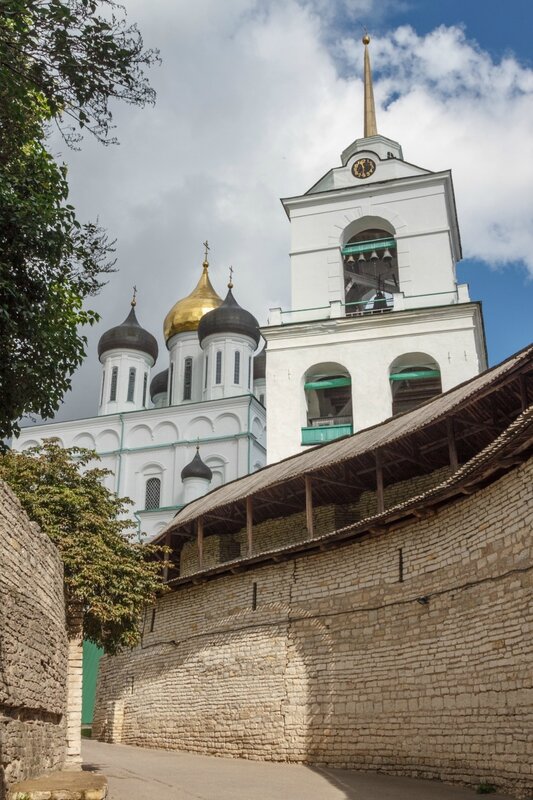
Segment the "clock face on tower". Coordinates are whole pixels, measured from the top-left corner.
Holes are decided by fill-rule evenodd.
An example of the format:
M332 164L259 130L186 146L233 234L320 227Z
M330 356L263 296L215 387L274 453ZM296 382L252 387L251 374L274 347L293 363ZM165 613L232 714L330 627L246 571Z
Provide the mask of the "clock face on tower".
M368 158L362 158L355 161L352 167L352 174L357 178L362 179L370 177L374 173L376 168L376 164L372 159Z

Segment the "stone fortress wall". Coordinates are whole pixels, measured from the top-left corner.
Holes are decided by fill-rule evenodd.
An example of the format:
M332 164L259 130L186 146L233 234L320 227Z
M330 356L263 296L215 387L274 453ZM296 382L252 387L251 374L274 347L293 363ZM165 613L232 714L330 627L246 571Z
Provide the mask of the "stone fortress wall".
M426 517L387 532L367 534L341 546L201 582L183 584L161 598L154 613L147 611L141 645L130 653L102 660L93 733L108 741L255 759L299 761L475 784L490 783L524 798L530 796L533 785L531 754L533 626L531 552L533 463L529 461L486 487Z
M63 567L56 548L36 524L31 523L9 487L0 481L0 800L4 798L9 786L13 783L62 766L66 756L66 720L68 647L63 589Z

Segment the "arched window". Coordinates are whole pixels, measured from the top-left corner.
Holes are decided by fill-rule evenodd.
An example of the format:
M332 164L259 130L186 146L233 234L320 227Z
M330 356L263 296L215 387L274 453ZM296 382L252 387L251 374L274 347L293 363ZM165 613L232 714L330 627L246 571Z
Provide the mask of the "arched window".
M389 371L392 399L392 414L396 415L410 410L416 407L442 392L441 374L438 363L425 353L409 353L398 358L392 363Z
M148 375L145 371L143 379L143 385L142 406L146 408L147 391Z
M240 359L241 355L239 351L235 351L234 356L234 384L240 384Z
M347 315L382 313L391 310L393 305L393 294L399 291L399 278L395 239L392 234L382 228L368 228L348 239L342 250L344 266L345 306Z
M186 357L184 363L184 372L183 395L183 400L190 400L192 392L192 357Z
M316 365L307 371L305 377L304 388L307 413L307 424L302 430L302 444L315 444L332 440L353 433L353 427L351 378L347 370L338 363L324 363Z
M100 405L102 405L104 397L105 376L105 369L102 374L101 394L100 399Z
M128 381L127 398L127 402L134 402L135 383L136 377L136 368L130 368L129 371Z
M174 364L171 362L169 371L168 388L168 402L169 406L172 405L173 399L173 390L174 368Z
M215 373L215 384L222 384L222 354L221 350L216 352Z
M146 481L145 496L145 509L158 509L160 505L161 482L160 478L152 477Z
M205 361L205 372L204 385L204 389L208 388L207 387L208 379L208 370L209 362L208 357L206 354Z
M111 375L110 394L109 398L110 402L116 401L117 393L118 371L118 367L114 366L112 369Z
M210 489L223 485L226 481L226 462L221 456L213 456L206 457L205 462L208 465L212 472L212 477L210 485Z

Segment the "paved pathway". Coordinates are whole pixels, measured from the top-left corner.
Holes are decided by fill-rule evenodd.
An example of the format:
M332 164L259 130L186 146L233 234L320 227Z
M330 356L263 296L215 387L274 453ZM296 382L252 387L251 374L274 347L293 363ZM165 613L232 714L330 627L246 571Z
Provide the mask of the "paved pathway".
M172 751L156 750L120 745L112 745L86 740L83 744L83 754L86 767L93 766L109 778L110 800L475 800L478 795L467 789L452 787L441 783L335 769L316 768L299 765L220 758ZM491 794L491 800L510 800L501 795Z

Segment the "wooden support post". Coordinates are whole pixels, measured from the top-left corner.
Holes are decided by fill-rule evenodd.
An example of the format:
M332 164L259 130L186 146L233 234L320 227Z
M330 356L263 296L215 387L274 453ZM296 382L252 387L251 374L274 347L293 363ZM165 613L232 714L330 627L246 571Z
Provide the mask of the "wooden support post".
M251 557L253 553L253 501L251 496L246 497L246 528L247 534L248 556Z
M377 510L378 513L382 513L385 509L384 500L384 490L383 473L381 453L377 450L375 453L376 475Z
M458 459L456 441L454 427L453 418L446 418L447 435L450 465L453 471L456 471L458 467Z
M520 386L521 408L523 412L528 408L529 402L528 393L527 380L526 375L522 373L520 376Z
M312 480L309 475L305 475L305 489L306 511L306 525L308 534L310 538L314 537L313 503L312 492Z
M199 570L203 570L203 553L204 531L204 521L201 515L197 520L197 542L198 558Z
M495 430L498 431L498 416L499 418L498 411L496 405L494 395L490 399L491 412L492 418L492 424Z
M166 553L164 557L163 580L163 582L167 582L168 578L169 569L168 565L170 557L170 554ZM165 535L164 545L169 548L171 544L171 533L167 532Z

